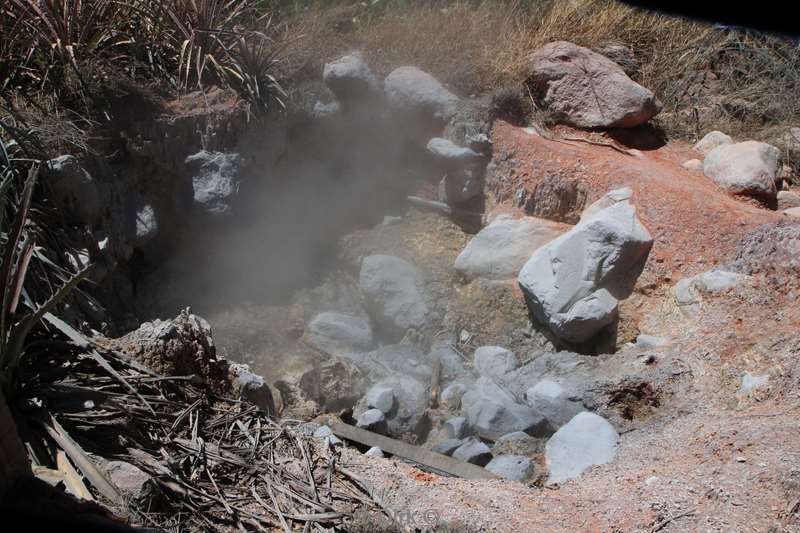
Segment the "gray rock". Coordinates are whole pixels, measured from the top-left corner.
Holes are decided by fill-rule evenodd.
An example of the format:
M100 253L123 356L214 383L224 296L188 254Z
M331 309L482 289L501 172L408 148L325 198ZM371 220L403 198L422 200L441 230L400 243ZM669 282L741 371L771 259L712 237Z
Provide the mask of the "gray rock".
M386 378L406 377L427 383L430 379L432 368L428 361L427 356L423 355L415 345L404 343L384 346L366 354L361 354L358 359L353 360L372 383ZM395 390L396 396L399 392Z
M501 215L475 235L455 260L455 270L466 280L481 278L496 280L509 279L516 277L523 266L534 251L564 233L565 227L557 223L542 219L531 217L515 219L507 215Z
M515 432L509 433L500 437L496 442L499 443L503 443L518 440L527 440L533 438L525 432L517 431Z
M335 116L339 112L341 108L339 103L335 101L331 102L327 102L317 101L314 105L312 112L313 117L322 119Z
M793 207L795 208L791 208L783 210L782 212L786 215L793 218L800 218L800 207Z
M449 438L460 439L466 437L470 433L470 429L468 421L465 417L453 417L444 422L442 429L443 433Z
M432 451L444 455L448 456L452 456L455 451L465 443L464 439L456 438L451 438L443 441L437 444L431 448Z
M688 170L695 171L702 171L703 167L703 162L698 159L690 159L681 164L682 166Z
M740 387L737 392L737 395L744 396L756 390L766 387L769 383L769 375L758 375L747 372L743 375Z
M619 437L615 429L603 418L595 414L587 412L582 412L577 415L565 425L560 428L547 442L545 456L549 471L548 484L555 484L561 483L578 477L591 466L609 463L615 457Z
M135 216L135 244L139 246L143 245L152 240L158 235L159 230L159 226L154 209L150 204L146 204L137 208Z
M347 105L358 102L366 98L374 97L380 89L378 80L364 60L360 52L356 52L342 57L324 65L323 72L323 81L339 101Z
M377 409L369 409L360 415L357 420L357 427L379 433L386 433L387 427L386 419L384 413Z
M368 321L364 318L345 313L331 312L323 312L318 315L309 323L305 338L308 343L315 348L327 354L337 356L346 357L353 353L365 352L371 350L375 345L372 329Z
M534 466L529 457L518 455L501 455L492 459L485 467L485 469L501 477L515 481L523 481L529 478L534 470Z
M547 44L532 54L529 60L529 82L540 102L558 121L583 128L624 128L637 126L646 122L661 110L661 105L652 92L631 80L620 66L601 54L565 41L555 41Z
M481 466L484 466L490 462L492 458L491 452L487 445L473 437L469 437L453 452L452 456L456 459Z
M379 447L373 446L363 454L366 456L379 458L383 458L384 457L384 453L383 452Z
M423 280L421 272L407 261L396 257L384 255L374 255L363 258L359 279L359 286L365 298L368 310L386 335L393 340L400 340L409 329L419 330L425 325L428 309L423 294Z
M405 66L396 69L387 76L384 82L384 90L389 106L398 113L410 113L428 117L444 124L456 113L458 98L444 87L439 81L429 74L415 67Z
M616 204L622 202L627 202L631 200L633 195L633 190L629 187L622 187L608 192L591 204L585 208L581 214L581 220L587 219Z
M365 398L367 407L377 409L386 414L390 413L394 407L395 397L393 389L389 387L376 385L370 388L367 393Z
M548 326L555 335L564 340L575 343L588 341L617 318L619 300L629 296L646 262L653 240L636 216L634 207L627 201L621 201L589 217L583 219L571 230L537 250L521 270L518 281L530 310L537 319Z
M427 362L432 366L438 360L441 364L441 378L442 384L446 384L456 381L470 380L472 377L472 372L466 368L463 358L453 348L449 343L434 345L431 351L426 357Z
M635 346L637 348L645 349L661 347L669 343L669 339L668 338L650 335L642 334L644 335L638 335L636 339Z
M719 131L711 131L695 144L693 148L704 155L707 155L716 148L720 146L731 144L734 142L731 137Z
M80 165L75 157L71 155L63 155L57 158L46 161L42 168L43 182L47 183L56 206L66 214L69 221L91 226L95 225L99 220L103 208L101 195L99 186L92 176Z
M482 155L467 147L458 146L450 140L443 138L438 137L430 139L426 147L428 152L436 158L456 165L460 165L471 162L477 159L483 159Z
M145 501L153 498L157 492L150 476L135 465L126 462L114 460L105 464L104 469L109 481L118 489L122 492L125 497L133 500L141 504Z
M318 438L325 438L329 436L334 435L330 427L326 425L322 425L313 432L313 437Z
M426 147L428 151L434 158L444 176L440 185L439 199L451 205L456 205L477 197L483 194L485 172L487 161L482 154L477 153L470 148L458 146L451 141L447 139L437 137L430 140Z
M777 192L778 210L783 210L793 208L800 207L800 194L790 191L781 190Z
M239 155L234 153L210 152L203 150L186 158L186 163L193 173L192 182L194 202L205 214L216 217L230 215L232 208L232 203L238 192L239 187L241 159Z
M520 431L539 437L546 437L552 434L553 429L547 420L539 413L524 405L518 404L506 388L501 388L492 378L482 377L472 384L462 398L461 406L462 412L466 414L471 427L483 436L496 440L505 434Z
M776 148L768 144L755 141L748 141L740 143L721 145L707 154L703 164L703 170L704 174L729 193L764 198L770 200L775 198L777 193L775 182L776 175L779 167L780 151Z
M240 399L244 399L255 405L264 412L274 416L278 414L276 410L276 403L271 389L262 377L250 371L249 365L244 364L232 363L228 365L229 378L233 387L234 391Z
M408 433L415 432L418 424L427 406L428 399L427 388L422 382L403 374L398 374L393 377L389 377L376 383L376 386L390 388L394 391L395 399L395 409L390 412L390 416L387 421L389 433L397 436Z
M685 311L693 313L699 310L699 305L705 296L718 294L727 291L740 284L747 279L746 275L718 269L714 269L689 278L681 279L676 285L673 290L677 302Z
M467 390L465 385L461 383L455 383L445 388L442 392L440 397L442 405L445 407L452 410L457 410L460 406L462 397Z
M483 376L498 377L503 375L517 368L518 364L516 357L513 352L501 347L495 346L483 346L475 350L474 357L474 365L479 374Z
M572 400L570 392L557 382L550 379L543 379L526 391L526 401L532 408L544 416L554 428L560 428L580 412L585 410L581 402Z

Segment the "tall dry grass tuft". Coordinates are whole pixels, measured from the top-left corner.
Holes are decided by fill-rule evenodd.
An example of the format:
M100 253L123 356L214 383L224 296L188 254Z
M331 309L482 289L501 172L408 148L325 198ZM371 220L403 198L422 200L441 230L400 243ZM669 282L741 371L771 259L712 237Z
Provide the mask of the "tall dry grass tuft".
M796 43L780 38L736 29L728 29L669 15L640 10L612 0L454 0L423 3L392 1L366 5L338 2L332 7L307 2L289 18L304 38L290 50L293 63L304 67L296 70L318 76L324 62L350 50L360 48L381 75L402 64L413 64L431 72L462 95L486 93L510 86L520 86L527 76L527 58L536 48L552 40L567 40L593 49L609 44L621 44L632 50L641 68L634 78L657 94L665 106L658 122L672 135L693 138L711 129L723 129L738 137L759 136L766 127L800 122L800 51Z

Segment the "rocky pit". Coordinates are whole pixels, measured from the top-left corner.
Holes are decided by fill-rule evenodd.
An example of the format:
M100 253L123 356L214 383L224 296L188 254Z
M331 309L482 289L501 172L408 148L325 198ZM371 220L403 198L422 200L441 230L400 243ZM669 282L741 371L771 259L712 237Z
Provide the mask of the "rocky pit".
M118 266L102 283L126 329L139 327L139 321L171 318L191 304L192 342L235 363L243 384L263 379L270 387L253 400L287 418L316 421L311 430L326 438L328 416L478 465L514 482L453 480L433 476L350 449L348 456L373 482L392 487L392 504L413 509L422 497L444 523L522 531L568 524L570 530L645 530L685 516L705 516L711 531L732 521L762 530L794 515L786 505L800 450L784 422L796 421L800 225L775 209L777 160L770 147L710 138L693 147L680 142L641 143L646 132L583 132L562 125L547 133L519 126L496 113L490 97L462 98L414 67L400 67L380 81L356 53L326 65L321 83L308 86L309 106L268 126L248 127L221 94L203 109L188 96L153 127L134 123L125 134L126 148L138 166L126 176L137 192L135 203L109 214L109 235L127 222L126 244L96 251ZM557 53L545 48L536 58L532 83L541 101L559 111L565 124L595 128L636 128L651 118L661 106L649 91L630 80L614 62L568 43L556 43ZM588 68L616 103L610 118L591 107L579 89ZM146 324L117 342L172 338L169 323ZM556 72L564 54L585 67ZM759 167L754 180L740 174L739 169ZM188 370L210 380L211 370Z

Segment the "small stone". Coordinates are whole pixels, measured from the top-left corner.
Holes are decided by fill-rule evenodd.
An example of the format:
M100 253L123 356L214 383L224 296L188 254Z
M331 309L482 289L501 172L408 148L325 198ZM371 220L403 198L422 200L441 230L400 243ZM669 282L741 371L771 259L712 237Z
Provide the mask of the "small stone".
M453 410L459 409L462 397L466 391L466 386L460 383L456 383L447 387L442 391L440 399L444 407Z
M378 409L369 409L360 415L357 420L357 427L378 433L387 433L387 423L383 412Z
M369 389L366 395L366 403L368 407L380 410L382 413L387 414L392 411L395 401L395 395L392 388L385 386L376 385Z
M482 376L499 377L517 368L518 364L516 357L513 352L501 347L495 346L484 346L477 349L474 354L474 364L475 368Z
M376 457L381 458L385 457L383 451L378 447L376 446L372 446L368 451L363 454L370 457Z
M523 481L528 478L533 471L533 463L528 457L517 455L504 455L493 458L485 467L485 469L501 477L516 481Z
M452 438L443 441L437 444L431 448L432 451L448 456L452 456L456 449L457 449L465 443L464 439Z
M738 389L737 395L744 396L758 389L764 388L768 385L769 379L769 375L757 375L747 372L743 375L739 391Z
M453 453L453 457L462 461L482 466L484 466L490 462L492 458L491 452L486 444L474 437L468 437Z
M454 438L458 439L466 437L469 432L469 425L467 419L464 417L454 417L449 419L443 424L442 429L449 438Z

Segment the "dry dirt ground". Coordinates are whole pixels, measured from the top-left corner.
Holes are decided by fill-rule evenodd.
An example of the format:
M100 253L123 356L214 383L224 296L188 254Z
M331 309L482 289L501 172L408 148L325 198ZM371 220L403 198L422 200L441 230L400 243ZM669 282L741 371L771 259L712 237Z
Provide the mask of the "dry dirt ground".
M740 239L758 226L786 219L779 214L749 201L724 195L700 173L687 171L679 164L698 155L680 142L627 155L606 146L577 142L566 143L549 140L501 122L495 126L495 210L509 210L519 187L531 189L549 173L586 183L589 202L615 186L632 186L638 213L656 241L637 294L623 307L623 318L650 334L670 337L669 345L647 351L655 364L676 356L688 385L680 394L665 398L658 410L622 435L616 460L559 487L526 487L510 481L468 481L429 474L396 460L370 458L349 450L344 461L368 478L391 508L420 529L433 522L461 531L800 531L800 297L796 270L785 270L783 276L755 276L727 293L705 298L696 317L683 313L675 303L670 289L678 279L731 262ZM768 387L743 395L737 394L743 372L770 375Z

